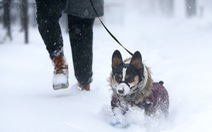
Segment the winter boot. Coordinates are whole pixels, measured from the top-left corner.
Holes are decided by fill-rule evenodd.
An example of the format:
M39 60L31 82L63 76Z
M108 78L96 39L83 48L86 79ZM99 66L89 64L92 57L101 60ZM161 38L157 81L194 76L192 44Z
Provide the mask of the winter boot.
M54 90L63 89L67 88L69 86L68 79L68 66L66 62L66 60L64 56L64 53L62 52L61 51L60 55L53 57L52 61L53 60L54 69L53 82L53 88Z
M78 87L81 91L82 90L90 91L90 83L79 83L78 81Z

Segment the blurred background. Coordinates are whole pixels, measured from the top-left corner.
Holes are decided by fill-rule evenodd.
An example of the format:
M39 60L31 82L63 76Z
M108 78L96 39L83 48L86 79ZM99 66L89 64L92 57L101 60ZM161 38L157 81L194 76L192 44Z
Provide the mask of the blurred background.
M135 17L139 16L142 17L164 17L166 18L181 17L190 19L195 17L200 19L209 16L212 12L212 0L105 0L105 14L101 19L107 24L116 24L123 25L125 18L129 19L129 17L126 17L126 13L131 15L136 14ZM3 44L7 40L13 41L13 35L12 30L18 30L25 35L23 35L23 43L30 43L29 36L30 28L37 28L36 19L36 9L35 0L0 0L0 44ZM67 26L66 14L64 14L61 20L61 25L65 30ZM97 20L94 26L98 26L100 24Z

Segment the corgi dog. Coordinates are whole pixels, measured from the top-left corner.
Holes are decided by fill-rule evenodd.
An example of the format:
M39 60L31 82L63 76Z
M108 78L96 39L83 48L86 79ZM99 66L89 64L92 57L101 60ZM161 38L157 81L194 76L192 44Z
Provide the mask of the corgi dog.
M111 107L114 114L114 116L119 115L125 115L128 111L131 106L140 108L145 110L144 111L145 115L152 116L162 116L167 117L168 115L169 103L169 96L167 91L163 85L163 81L157 82L153 82L153 80L151 76L150 70L144 63L143 65L142 57L139 51L136 51L131 58L129 58L123 61L122 58L121 53L117 50L113 52L112 59L112 71L111 75L109 79L110 87L112 88L112 92ZM117 123L120 121L116 122Z

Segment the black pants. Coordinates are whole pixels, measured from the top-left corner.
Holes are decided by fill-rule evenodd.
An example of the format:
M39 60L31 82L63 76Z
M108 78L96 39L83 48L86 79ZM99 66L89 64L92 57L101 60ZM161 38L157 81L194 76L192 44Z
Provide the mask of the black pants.
M93 51L93 28L94 18L90 19L86 18L81 18L76 16L68 15L68 21L69 33L72 51L73 62L74 66L75 76L80 83L90 83L92 80L92 64L93 54L92 49ZM38 28L42 38L46 46L46 48L49 53L51 59L63 50L63 40L61 31L59 23L59 20L62 15L62 12L64 9L66 1L64 0L36 0L37 10L37 18Z

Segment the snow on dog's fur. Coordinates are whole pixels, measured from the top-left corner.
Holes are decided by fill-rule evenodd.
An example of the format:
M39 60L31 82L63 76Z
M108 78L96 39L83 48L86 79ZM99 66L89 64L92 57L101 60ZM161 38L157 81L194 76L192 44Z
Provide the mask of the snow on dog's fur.
M158 83L154 82L153 81L150 72L149 68L145 65L143 64L141 55L138 51L133 54L132 58L127 59L123 62L121 54L117 49L113 54L112 59L112 72L109 81L111 87L113 92L112 95L111 105L114 116L115 117L117 117L121 115L125 115L128 111L130 107L134 106L139 108L144 109L146 115L152 116L163 117L161 116L166 117L168 114L169 102L169 98L167 90L163 87L163 83L162 81ZM119 124L122 122L118 119L118 120L115 118L114 125Z

